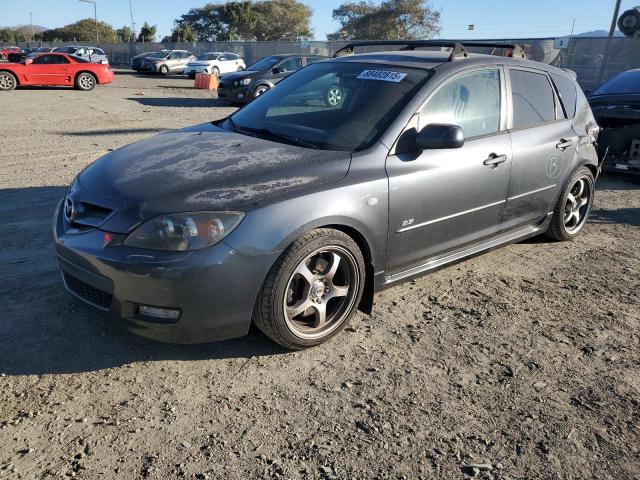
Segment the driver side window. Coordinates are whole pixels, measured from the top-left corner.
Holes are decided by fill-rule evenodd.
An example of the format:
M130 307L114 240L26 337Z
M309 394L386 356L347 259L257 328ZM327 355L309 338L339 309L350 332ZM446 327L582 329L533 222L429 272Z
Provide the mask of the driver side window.
M283 62L279 65L279 69L284 72L288 72L295 71L301 68L302 67L302 63L301 58L292 58Z
M500 130L501 110L501 92L500 71L496 69L485 69L460 75L448 81L431 96L419 114L419 128L423 129L426 125L437 123L452 124L460 126L463 130L466 139L496 133Z

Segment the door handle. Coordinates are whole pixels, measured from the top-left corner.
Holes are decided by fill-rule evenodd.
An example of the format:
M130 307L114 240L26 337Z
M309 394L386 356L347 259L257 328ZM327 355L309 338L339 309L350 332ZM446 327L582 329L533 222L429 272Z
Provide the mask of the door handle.
M576 145L577 141L573 139L569 140L562 138L558 144L556 144L556 149L558 149L564 151L568 148L572 147L572 146Z
M488 158L483 161L483 165L489 166L495 169L498 165L507 161L507 156L503 154L503 155L490 154Z

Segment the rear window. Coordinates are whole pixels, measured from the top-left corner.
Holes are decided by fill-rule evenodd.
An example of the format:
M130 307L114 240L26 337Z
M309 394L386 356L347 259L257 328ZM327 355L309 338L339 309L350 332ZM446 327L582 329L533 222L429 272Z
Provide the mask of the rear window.
M543 74L520 70L510 70L510 74L513 104L513 129L523 128L539 124L555 121L556 117L555 112L555 103L553 91L547 76Z
M552 79L558 91L559 96L565 111L567 118L572 118L575 116L577 99L577 95L575 83L571 80L556 74L551 73Z

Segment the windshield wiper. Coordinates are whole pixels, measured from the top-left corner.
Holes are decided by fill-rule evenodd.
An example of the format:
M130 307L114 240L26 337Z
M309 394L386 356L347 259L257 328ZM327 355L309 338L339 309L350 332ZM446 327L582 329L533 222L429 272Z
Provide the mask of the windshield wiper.
M266 136L275 139L283 140L297 145L309 148L316 149L320 149L317 145L300 139L295 137L280 133L274 132L266 128L258 128L244 127L246 126L239 127L232 123L232 125L237 131L242 132L244 131L261 136Z

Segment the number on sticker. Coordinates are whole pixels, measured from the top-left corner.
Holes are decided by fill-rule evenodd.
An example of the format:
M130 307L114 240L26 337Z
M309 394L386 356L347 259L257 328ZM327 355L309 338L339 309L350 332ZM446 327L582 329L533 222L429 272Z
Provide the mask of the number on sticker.
M397 83L402 81L406 77L406 73L392 71L380 70L363 70L357 77L358 79L369 80L375 80L391 82Z

